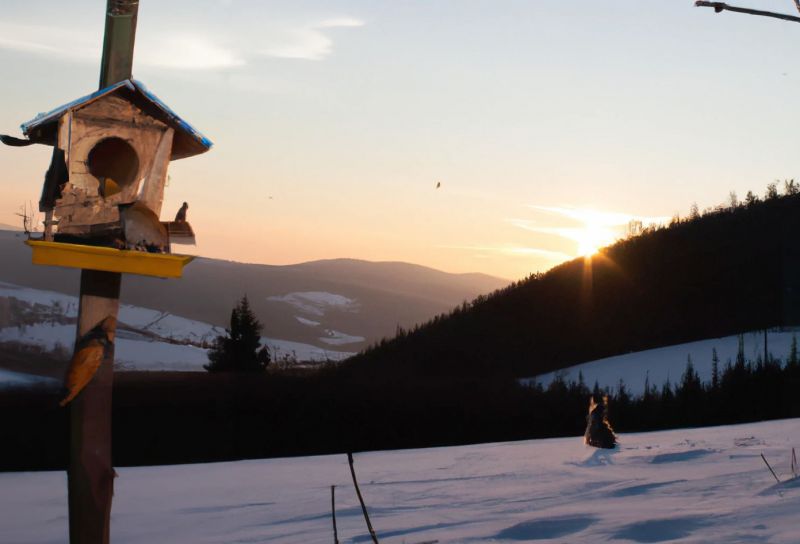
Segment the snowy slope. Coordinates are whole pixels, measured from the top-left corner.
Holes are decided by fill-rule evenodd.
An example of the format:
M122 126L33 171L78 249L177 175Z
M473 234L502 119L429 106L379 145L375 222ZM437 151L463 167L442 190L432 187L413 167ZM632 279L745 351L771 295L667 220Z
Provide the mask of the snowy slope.
M730 336L714 339L710 339L610 357L580 364L558 371L523 380L522 383L529 383L535 380L547 387L559 373L568 381L578 381L580 372L583 376L584 381L590 389L597 380L601 388L608 387L615 391L621 378L628 392L638 395L643 393L645 380L648 376L650 384L660 387L669 379L673 385L679 381L686 368L687 358L691 357L693 365L701 379L707 382L711 380L712 350L716 349L718 355L720 372L729 360L734 362L738 349L738 336ZM800 336L796 331L769 331L767 338L767 347L771 356L784 360L789 352L793 336ZM745 359L755 361L760 355L763 359L764 331L743 334Z
M165 312L122 304L119 313L119 331L115 351L115 362L120 369L139 370L201 371L208 360L203 347L225 332L222 328ZM60 347L71 349L75 336L75 321L78 309L78 298L51 291L38 290L0 282L0 300L14 300L24 315L9 318L12 322L0 327L0 342L11 341L53 349ZM343 360L353 352L326 349L303 343L273 338L262 337L262 342L269 346L274 360L288 358L300 361ZM324 331L331 345L348 343L349 337L335 331Z
M56 379L29 374L0 369L0 390L7 387L39 387L43 386L48 387L57 387L61 385L60 381Z
M373 525L382 543L457 542L677 542L681 543L744 542L799 543L800 479L789 480L790 448L800 446L800 419L746 425L622 435L620 450L595 450L583 445L580 437L431 449L356 454L356 469ZM118 544L149 542L192 543L332 543L330 485L336 485L336 511L340 543L369 542L344 455L210 464L118 469L112 516L112 541ZM62 472L0 474L0 542L55 544L67 540L66 475ZM763 452L784 482L777 484L759 456Z

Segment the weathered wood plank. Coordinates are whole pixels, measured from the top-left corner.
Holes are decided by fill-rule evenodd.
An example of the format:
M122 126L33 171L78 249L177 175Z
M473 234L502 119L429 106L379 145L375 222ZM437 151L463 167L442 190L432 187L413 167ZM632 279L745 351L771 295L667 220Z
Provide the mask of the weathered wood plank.
M154 212L156 216L160 216L162 206L163 202L164 190L167 178L167 170L169 165L172 147L174 133L174 129L170 127L162 134L151 163L151 166L144 179L144 183L140 194L139 201L143 203Z

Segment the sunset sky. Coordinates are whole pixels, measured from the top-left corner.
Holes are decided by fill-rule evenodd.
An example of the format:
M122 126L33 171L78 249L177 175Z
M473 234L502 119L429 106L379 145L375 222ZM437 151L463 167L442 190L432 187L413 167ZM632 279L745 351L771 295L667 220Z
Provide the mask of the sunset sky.
M549 0L325 1L141 0L133 75L216 144L208 154L172 163L163 214L170 218L186 199L199 245L178 250L232 260L277 264L341 257L412 262L454 272L483 272L515 280L585 252L588 231L608 240L620 235L628 220L663 221L696 203L701 209L726 201L730 191L763 193L767 182L800 177L798 167L800 71L800 24L692 7L692 0L611 0L604 2ZM97 89L106 0L4 2L0 28L0 132L20 136L20 122ZM0 148L0 223L19 225L15 214L24 202L37 203L50 152L46 147ZM748 5L794 13L790 0L769 0Z

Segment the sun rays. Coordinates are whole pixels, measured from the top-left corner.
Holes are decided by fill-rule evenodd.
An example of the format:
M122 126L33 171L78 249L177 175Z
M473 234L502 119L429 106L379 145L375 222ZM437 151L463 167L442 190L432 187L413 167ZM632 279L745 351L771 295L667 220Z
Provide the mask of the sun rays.
M591 257L597 254L600 249L613 243L627 234L628 227L631 222L635 222L648 225L668 221L663 217L644 217L621 213L569 207L555 207L530 205L531 209L551 215L559 216L574 224L570 226L541 226L542 222L525 219L513 219L509 221L516 226L536 233L553 235L573 242L574 252L575 257Z

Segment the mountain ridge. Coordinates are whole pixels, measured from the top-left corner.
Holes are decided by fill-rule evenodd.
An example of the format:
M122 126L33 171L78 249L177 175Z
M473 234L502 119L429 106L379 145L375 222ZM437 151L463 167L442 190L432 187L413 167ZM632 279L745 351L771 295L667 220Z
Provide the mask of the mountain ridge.
M199 257L185 268L182 280L169 280L131 275L124 277L121 295L122 303L149 308L224 327L237 300L247 294L255 312L265 326L264 335L310 344L330 350L332 341L354 340L338 349L357 351L382 338L393 335L398 326L407 328L484 293L503 287L509 281L478 273L454 274L411 263L395 262L374 262L351 258L331 259L286 265L258 264ZM29 248L22 243L26 236L21 232L0 230L0 253L5 257L0 269L0 281L77 296L79 284L79 270L31 265ZM315 302L319 307L304 306L288 295L310 292L337 295L356 302L346 307L329 304L334 298Z

